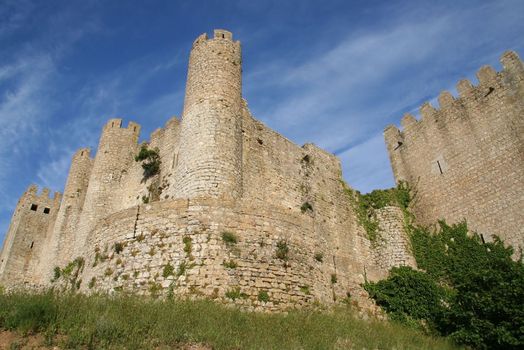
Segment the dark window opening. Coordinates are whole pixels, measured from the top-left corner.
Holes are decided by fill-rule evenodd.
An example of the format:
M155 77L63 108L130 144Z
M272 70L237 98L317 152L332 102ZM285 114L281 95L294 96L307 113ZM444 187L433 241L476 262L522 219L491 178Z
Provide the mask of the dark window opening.
M84 153L84 152L82 150L81 155L82 157Z
M32 243L31 241L30 249L32 249L34 245L34 240Z
M32 204L30 209L33 211L37 211L38 207L38 205L34 204Z
M49 214L50 212L50 208L44 208L43 214L44 213L45 214Z
M134 127L133 130L136 131L136 127Z
M263 144L263 141L259 138L257 138L257 142L261 145Z
M443 174L443 171L441 165L439 161L437 161L438 169L439 167L440 174Z
M223 39L224 37L225 39L225 34L221 34Z
M487 97L489 95L495 90L494 87L489 87L489 90L484 97Z
M396 150L404 144L400 141L398 141L397 143L398 145L393 149Z
M112 122L111 127L114 127L114 122Z

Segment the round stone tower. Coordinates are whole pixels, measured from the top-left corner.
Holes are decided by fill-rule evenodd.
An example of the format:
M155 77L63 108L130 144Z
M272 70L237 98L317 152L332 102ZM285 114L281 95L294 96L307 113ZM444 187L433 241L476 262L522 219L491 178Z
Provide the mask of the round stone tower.
M231 199L240 197L242 193L242 129L241 110L242 106L241 87L241 50L239 41L233 42L231 32L223 30L214 30L214 39L208 39L207 34L202 35L195 40L190 56L183 113L181 127L179 155L174 182L174 198L209 197Z

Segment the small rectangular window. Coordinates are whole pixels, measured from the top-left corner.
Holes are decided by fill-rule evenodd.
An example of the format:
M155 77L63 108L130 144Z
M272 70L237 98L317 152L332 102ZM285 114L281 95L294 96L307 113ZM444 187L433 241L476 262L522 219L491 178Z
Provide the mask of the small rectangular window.
M33 211L37 211L38 207L38 205L34 204L32 204L30 209Z
M49 214L50 212L50 208L44 208L43 214L44 213L45 214Z
M32 243L31 241L30 249L32 249L34 245L34 240Z

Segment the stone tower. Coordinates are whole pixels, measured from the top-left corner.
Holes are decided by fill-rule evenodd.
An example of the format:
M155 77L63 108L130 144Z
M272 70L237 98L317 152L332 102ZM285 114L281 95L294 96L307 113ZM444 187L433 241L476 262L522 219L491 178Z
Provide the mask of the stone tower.
M242 116L241 75L241 49L239 41L233 42L231 32L223 30L214 30L214 39L208 39L207 34L200 35L194 43L190 55L185 99L181 127L178 163L175 173L174 190L173 197L178 198L210 197L215 198L239 198L242 193Z
M78 252L82 251L87 237L94 224L109 213L122 209L123 182L134 159L138 146L138 139L141 127L136 123L130 122L127 128L122 128L122 119L111 119L105 124L89 178L89 184L87 188L81 217L77 226L74 251Z

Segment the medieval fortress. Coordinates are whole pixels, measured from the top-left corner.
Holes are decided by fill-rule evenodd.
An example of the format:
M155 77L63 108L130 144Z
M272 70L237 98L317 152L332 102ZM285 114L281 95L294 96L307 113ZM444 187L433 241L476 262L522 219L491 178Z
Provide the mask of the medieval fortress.
M376 240L369 238L356 213L354 192L342 180L340 161L335 156L311 144L298 146L253 118L241 93L242 63L240 43L227 30L215 30L213 39L204 34L196 39L191 50L182 118L171 118L163 128L154 131L146 145L138 145L140 126L130 121L125 127L120 119L111 119L104 125L96 156L87 149L79 149L73 157L64 193L51 196L47 188L40 193L31 185L18 202L1 253L0 284L9 287L49 287L68 284L84 293L97 292L197 296L235 302L252 309L276 310L317 302L326 304L349 297L355 302L365 303L366 295L360 285L366 278L372 280L384 277L392 266L416 264L411 253L402 209L392 206L378 209L372 214L378 225ZM515 53L507 52L502 57L503 71L497 73L488 66L478 72L479 86L463 80L458 84L459 98L445 92L440 95L438 110L427 104L421 107L421 121L407 114L402 120L403 132L391 125L385 129L385 138L396 180L409 182L415 194L412 209L421 224L431 224L441 217L453 222L466 218L472 228L485 235L498 234L515 247L524 244L524 72L522 63ZM155 150L157 170L145 177L142 162L134 160L142 149Z

